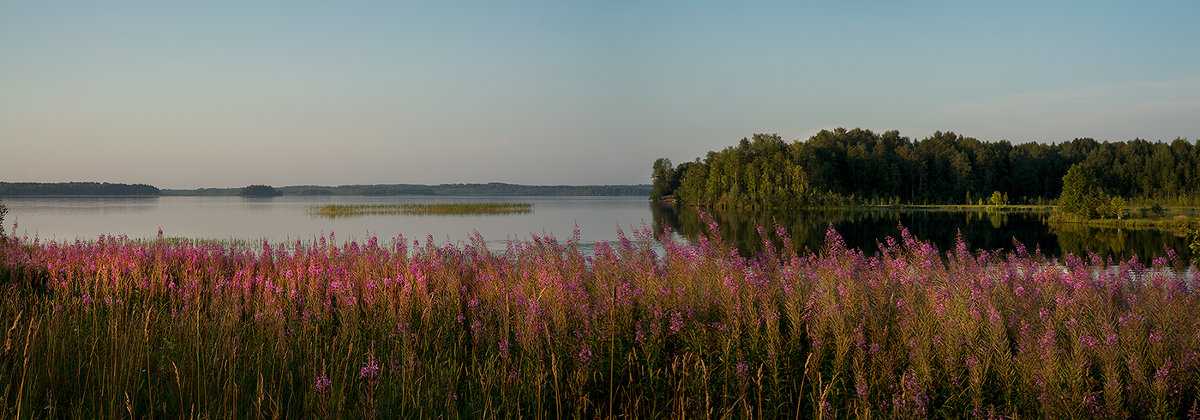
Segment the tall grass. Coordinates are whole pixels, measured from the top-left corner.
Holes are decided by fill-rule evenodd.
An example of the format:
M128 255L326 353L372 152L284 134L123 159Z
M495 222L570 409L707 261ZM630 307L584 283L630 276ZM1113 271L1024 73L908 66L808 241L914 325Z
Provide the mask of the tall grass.
M419 203L397 204L374 204L354 205L336 204L312 207L309 212L316 215L328 217L341 217L374 214L405 214L428 215L470 215L503 214L522 214L532 212L533 204L521 202L505 202L501 203Z
M901 231L898 238L885 238L873 255L848 248L832 229L819 254L772 248L770 237L788 233L760 229L766 252L745 259L714 234L687 245L642 228L585 256L572 240L537 237L492 251L478 235L463 244L371 240L337 245L333 237L251 249L171 241L139 242L110 237L72 243L6 238L0 241L0 387L0 416L141 417L530 417L668 417L908 418L945 417L1181 417L1200 411L1200 323L1196 268L1165 257L1150 265L1069 255L1060 260L1021 250L1013 253L971 252L963 244L944 252Z

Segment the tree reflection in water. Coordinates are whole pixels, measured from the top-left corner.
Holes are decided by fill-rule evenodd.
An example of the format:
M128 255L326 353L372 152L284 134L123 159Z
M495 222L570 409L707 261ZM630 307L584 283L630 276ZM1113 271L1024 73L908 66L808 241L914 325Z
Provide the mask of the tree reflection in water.
M798 250L819 250L824 242L826 231L830 224L843 236L848 246L872 254L877 248L877 242L889 236L897 237L901 225L907 228L918 238L931 241L943 250L949 249L960 234L970 249L1012 251L1016 240L1031 250L1038 248L1047 256L1060 257L1067 253L1079 255L1094 253L1105 259L1124 260L1135 256L1146 262L1159 257L1168 257L1168 250L1174 250L1181 262L1193 258L1185 236L1173 233L1147 229L1136 230L1086 227L1053 227L1046 223L1046 213L1024 212L866 209L860 210L747 211L713 209L707 212L719 223L722 236L736 245L743 255L752 256L762 251L762 241L757 230L758 226L770 228L777 224L788 230ZM668 206L651 204L655 231L660 233L667 227L692 241L704 232L704 225L696 208L685 206ZM778 247L779 238L772 235Z

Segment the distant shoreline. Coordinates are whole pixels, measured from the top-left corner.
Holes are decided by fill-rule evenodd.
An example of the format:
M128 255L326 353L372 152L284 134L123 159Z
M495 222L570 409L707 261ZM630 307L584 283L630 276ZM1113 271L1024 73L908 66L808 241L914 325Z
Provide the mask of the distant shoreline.
M59 199L73 199L110 198L136 198L155 199L160 197L163 195L110 195L88 194L59 195L43 194L7 194L3 195L0 195L0 199L17 198L36 198Z
M494 183L486 184L441 184L435 185L413 184L388 184L321 186L306 185L275 187L286 196L490 196L649 196L650 184L626 185L559 185L549 186ZM198 188L196 189L162 189L160 195L165 196L236 196L240 188Z
M434 185L412 184L366 184L333 186L299 185L275 188L285 196L412 196L416 195L443 196L649 196L651 186L647 184L621 185L528 185L501 183L471 184L442 184ZM238 196L242 187L226 188L162 189L144 184L123 184L88 182L42 183L22 182L0 182L0 197L107 198L175 196Z

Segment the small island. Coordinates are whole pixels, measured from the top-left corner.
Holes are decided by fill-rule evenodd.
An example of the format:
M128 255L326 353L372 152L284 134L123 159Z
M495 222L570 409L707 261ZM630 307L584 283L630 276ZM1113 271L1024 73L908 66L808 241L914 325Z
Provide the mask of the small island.
M251 185L242 188L238 193L239 196L246 197L276 197L284 195L281 191L273 187L266 185Z
M425 203L352 205L336 204L314 207L309 210L311 214L328 217L338 217L364 215L399 214L440 215L498 215L531 213L533 205L527 202L501 202L497 203Z

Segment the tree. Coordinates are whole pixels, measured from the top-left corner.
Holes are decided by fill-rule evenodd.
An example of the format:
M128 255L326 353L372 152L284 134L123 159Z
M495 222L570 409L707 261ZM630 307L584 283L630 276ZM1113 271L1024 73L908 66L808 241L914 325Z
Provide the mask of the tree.
M1127 204L1126 200L1119 196L1113 196L1108 200L1103 202L1099 211L1100 218L1112 218L1120 220L1127 214L1126 208Z
M1007 193L1002 193L999 191L994 191L989 200L989 205L996 207L1002 207L1008 205L1008 197Z
M1062 194L1059 199L1059 209L1062 213L1071 214L1087 219L1098 218L1101 205L1108 201L1098 186L1094 172L1081 164L1073 164L1063 178Z
M658 201L664 196L673 194L674 192L671 185L675 170L669 158L659 158L652 164L652 184L650 198L653 201Z

